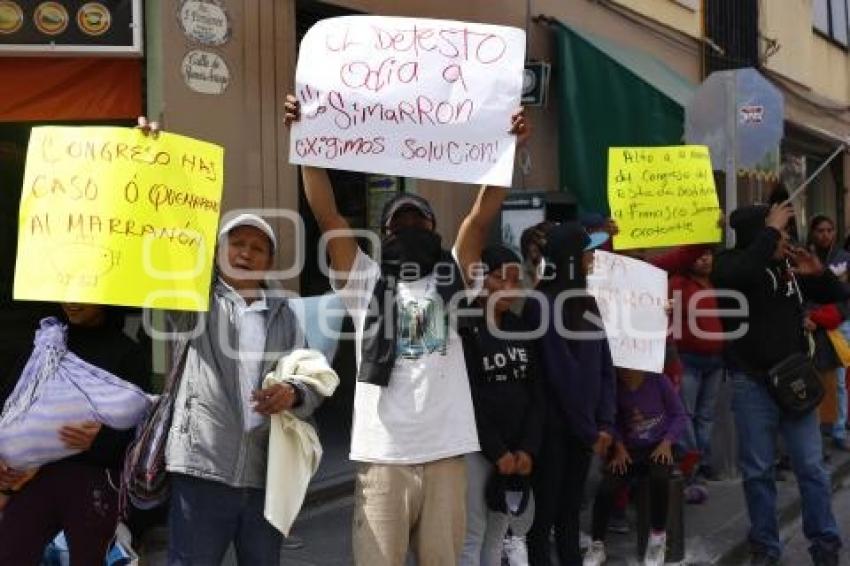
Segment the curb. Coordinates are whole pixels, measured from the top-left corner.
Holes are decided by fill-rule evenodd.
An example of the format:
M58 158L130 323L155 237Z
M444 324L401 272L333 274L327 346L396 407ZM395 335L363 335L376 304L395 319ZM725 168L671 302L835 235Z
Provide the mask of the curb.
M746 563L749 557L749 543L746 539L733 546L719 556L716 563L721 564L741 564ZM800 516L802 505L799 494L793 501L778 509L778 522L780 531L785 529ZM845 459L831 471L831 481L833 492L837 491L845 482L850 476L850 459Z

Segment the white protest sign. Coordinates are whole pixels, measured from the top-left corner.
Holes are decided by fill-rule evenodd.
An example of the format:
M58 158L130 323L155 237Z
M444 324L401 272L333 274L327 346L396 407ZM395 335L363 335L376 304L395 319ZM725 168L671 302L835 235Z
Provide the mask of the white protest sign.
M588 277L588 290L596 298L604 324L615 366L659 373L663 372L668 319L665 310L668 293L667 273L645 262L624 256L596 250L594 256L593 272Z
M525 33L519 28L443 20L369 16L347 16L322 20L312 27L301 42L296 75L296 95L301 105L301 119L291 130L290 161L296 164L422 178L504 186L511 186L515 146L514 136L508 133L511 115L520 105L525 52Z

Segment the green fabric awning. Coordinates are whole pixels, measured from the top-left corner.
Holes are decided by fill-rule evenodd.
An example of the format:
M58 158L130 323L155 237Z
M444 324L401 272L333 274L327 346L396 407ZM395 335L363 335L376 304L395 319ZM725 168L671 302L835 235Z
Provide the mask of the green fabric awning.
M581 210L608 213L607 194L607 153L610 146L647 146L680 144L683 138L684 108L690 100L696 87L690 81L650 55L572 28L555 20L558 54L556 79L560 104L559 123L559 153L560 189L574 194Z

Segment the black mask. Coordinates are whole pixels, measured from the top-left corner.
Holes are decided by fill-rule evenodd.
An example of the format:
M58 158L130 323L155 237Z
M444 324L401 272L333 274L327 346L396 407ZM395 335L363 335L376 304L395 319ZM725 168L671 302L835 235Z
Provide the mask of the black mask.
M395 232L384 238L382 242L382 270L385 275L410 279L418 279L431 273L442 256L441 240L440 236L432 230L420 228L405 228Z

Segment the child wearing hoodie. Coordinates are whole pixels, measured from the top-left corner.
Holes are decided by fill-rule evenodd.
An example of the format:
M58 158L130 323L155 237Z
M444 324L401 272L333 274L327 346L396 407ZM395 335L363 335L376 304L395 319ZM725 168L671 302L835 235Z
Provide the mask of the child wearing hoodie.
M490 245L482 251L481 258L484 269L483 292L476 301L485 313L469 320L459 331L463 341L481 451L466 455L468 484L466 538L460 564L464 566L501 566L502 542L510 525L514 537L524 538L525 533L516 528L520 522L529 528L534 511L530 488L530 478L539 451L545 412L545 399L537 365L536 342L527 336L529 330L510 307L520 296L521 260L511 249L500 245ZM511 492L522 495L511 510L507 508L505 494Z
M687 416L680 399L665 376L636 370L618 369L616 440L594 503L592 532L593 542L584 559L584 566L600 566L606 559L604 540L615 496L628 481L637 477L649 477L651 533L644 561L645 566L661 566L665 563L667 517L669 485L673 463L672 447L687 427Z
M602 455L608 452L614 427L616 397L615 393L616 381L610 351L595 299L586 291L586 277L593 260L593 251L609 239L605 232L590 235L576 221L555 226L547 235L544 250L548 273L538 286L537 300L526 300L524 315L529 327L544 330L539 342L541 374L547 399L547 415L539 461L533 473L533 485L536 502L534 523L527 536L529 564L550 564L550 533L554 528L556 549L560 564L566 566L581 565L582 559L579 544L579 518L584 488L593 453Z

